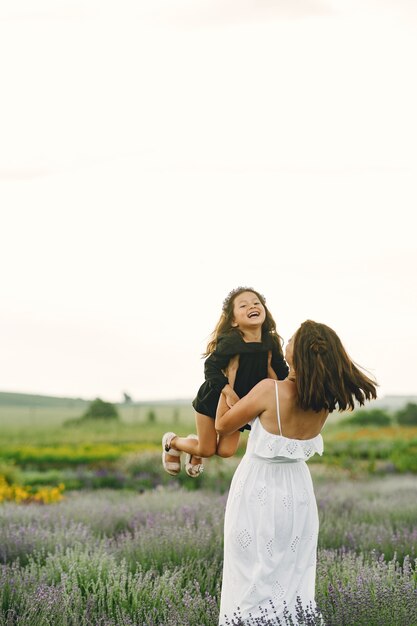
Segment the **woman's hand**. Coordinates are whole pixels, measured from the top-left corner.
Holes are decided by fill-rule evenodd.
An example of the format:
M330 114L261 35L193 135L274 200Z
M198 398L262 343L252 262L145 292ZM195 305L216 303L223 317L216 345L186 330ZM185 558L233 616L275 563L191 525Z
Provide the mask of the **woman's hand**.
M239 355L237 354L230 359L230 360L226 370L226 375L229 380L229 384L222 388L222 393L225 398L227 406L231 409L234 404L240 399L236 392L232 389L235 385L237 371L239 367Z
M229 383L223 388L222 393L226 401L228 407L230 408L237 403L240 398L233 389L235 384L236 376L239 365L239 355L234 355L230 360L225 373L229 381Z
M227 385L223 388L222 393L225 398L228 407L230 408L239 401L239 397L236 393L230 386L231 385Z

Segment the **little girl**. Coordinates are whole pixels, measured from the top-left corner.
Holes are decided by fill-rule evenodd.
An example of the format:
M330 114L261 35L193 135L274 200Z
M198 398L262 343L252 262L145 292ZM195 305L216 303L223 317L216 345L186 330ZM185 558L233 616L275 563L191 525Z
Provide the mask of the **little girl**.
M178 474L181 468L180 461L181 453L186 452L185 472L192 477L197 477L203 470L202 458L207 458L216 454L222 457L230 457L236 452L240 435L239 431L230 435L218 437L215 428L215 417L220 394L224 394L227 403L230 408L264 378L286 379L288 372L288 367L284 359L280 337L277 332L275 321L266 306L263 296L251 288L239 287L230 292L224 301L221 316L212 334L205 353L206 358L204 366L205 380L192 403L196 413L196 421L197 435L189 435L185 439L172 432L165 433L162 440L162 460L165 471L173 475ZM229 384L225 371L231 359L238 354L239 361L234 390ZM250 429L249 424L238 430Z

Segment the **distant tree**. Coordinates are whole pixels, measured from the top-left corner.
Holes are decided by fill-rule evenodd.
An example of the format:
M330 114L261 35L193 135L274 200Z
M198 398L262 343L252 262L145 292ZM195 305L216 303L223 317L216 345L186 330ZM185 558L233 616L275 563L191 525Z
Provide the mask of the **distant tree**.
M123 392L124 399L124 403L127 404L133 403L132 402L132 397L128 394L125 392Z
M89 406L83 416L82 415L83 419L119 419L118 413L115 407L112 403L106 402L100 399L101 398L97 398L91 402Z
M402 409L396 412L396 417L399 425L417 425L417 404L413 403L409 403Z
M391 416L382 409L371 409L369 410L358 410L354 412L352 416L348 418L343 420L343 424L355 426L389 426L392 422Z
M152 409L150 409L147 413L147 419L149 423L155 423L156 421L156 414L154 410Z

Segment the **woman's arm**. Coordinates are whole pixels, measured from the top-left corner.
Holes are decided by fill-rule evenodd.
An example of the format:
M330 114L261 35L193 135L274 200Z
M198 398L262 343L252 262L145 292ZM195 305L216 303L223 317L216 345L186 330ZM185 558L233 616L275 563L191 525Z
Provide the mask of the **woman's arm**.
M266 379L261 381L253 387L251 391L241 399L231 408L228 407L223 394L220 395L216 416L215 427L218 434L226 435L234 432L246 424L255 417L259 416L266 409L266 397L267 391L272 383L271 380Z

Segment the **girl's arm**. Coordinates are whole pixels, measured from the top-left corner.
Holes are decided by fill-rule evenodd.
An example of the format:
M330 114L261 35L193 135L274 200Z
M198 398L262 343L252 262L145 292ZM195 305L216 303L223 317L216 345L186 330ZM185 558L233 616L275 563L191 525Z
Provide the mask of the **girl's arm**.
M231 393L232 391L228 378L224 373L232 357L238 353L243 342L235 335L227 335L219 338L216 348L206 359L204 365L204 369L205 379L209 382L211 387L218 392L222 392Z
M271 365L272 370L276 373L276 378L279 380L283 380L287 378L289 372L289 368L282 354L278 350L274 345L273 350L272 348Z
M268 352L268 362L267 377L273 379L278 380L277 374L276 373L272 366L272 352L270 349Z
M229 383L228 378L224 375L223 371L227 366L230 356L220 355L213 352L206 360L204 364L204 369L205 379L209 382L211 387L220 393Z
M235 381L237 372L239 365L239 355L236 355L231 358L227 367L226 374L229 382L223 389L221 395L225 397L226 403L229 408L230 408L239 401L239 397L234 390Z
M264 379L254 386L250 392L241 399L231 408L228 407L224 395L221 393L217 409L215 424L215 428L218 434L225 435L233 433L259 415L265 410L267 391L272 383L268 379Z

